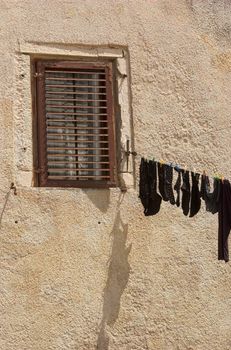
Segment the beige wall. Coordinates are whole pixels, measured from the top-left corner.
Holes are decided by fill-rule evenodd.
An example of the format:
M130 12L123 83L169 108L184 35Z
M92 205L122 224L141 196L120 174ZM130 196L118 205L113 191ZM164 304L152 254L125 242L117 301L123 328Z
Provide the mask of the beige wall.
M0 200L2 212L0 242L0 305L1 321L0 350L74 350L97 349L106 350L173 350L206 350L231 349L231 300L230 263L217 262L217 216L205 212L204 208L194 219L184 218L180 209L164 204L160 213L154 217L144 217L136 189L132 188L122 194L119 189L105 190L82 190L40 189L18 183L18 176L31 144L24 139L30 129L32 114L27 114L28 123L20 122L23 114L28 112L27 97L30 86L26 90L20 72L21 66L20 43L45 46L54 49L74 50L82 45L122 48L128 48L130 55L132 106L135 148L138 153L174 161L200 171L205 169L211 174L218 171L231 178L230 158L231 96L231 4L229 0L181 0L111 1L0 0L0 127L1 165ZM5 200L12 180L17 184L17 197L11 192ZM139 157L134 171L138 177Z

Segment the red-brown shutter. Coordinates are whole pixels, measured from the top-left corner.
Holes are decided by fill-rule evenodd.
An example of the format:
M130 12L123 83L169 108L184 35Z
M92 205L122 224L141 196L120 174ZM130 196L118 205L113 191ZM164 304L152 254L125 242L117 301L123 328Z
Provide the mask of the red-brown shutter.
M99 187L115 186L115 136L113 110L113 97L112 68L111 63L82 63L70 61L36 61L36 84L38 151L38 186Z

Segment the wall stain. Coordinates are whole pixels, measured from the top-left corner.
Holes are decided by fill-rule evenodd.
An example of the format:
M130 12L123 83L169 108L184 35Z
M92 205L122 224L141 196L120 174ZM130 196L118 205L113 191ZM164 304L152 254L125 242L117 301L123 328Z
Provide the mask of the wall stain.
M226 72L230 72L231 70L231 52L222 52L224 53L220 53L215 56L212 62L213 64L214 65L221 70Z
M101 350L109 350L109 338L106 332L106 327L114 325L118 317L120 308L120 303L121 297L125 289L129 279L130 270L131 270L128 260L128 256L131 250L132 243L127 248L126 244L128 232L128 225L123 223L120 216L119 211L116 216L113 228L111 234L113 237L112 250L109 264L108 275L106 285L104 289L103 298L103 314L100 326L96 349Z

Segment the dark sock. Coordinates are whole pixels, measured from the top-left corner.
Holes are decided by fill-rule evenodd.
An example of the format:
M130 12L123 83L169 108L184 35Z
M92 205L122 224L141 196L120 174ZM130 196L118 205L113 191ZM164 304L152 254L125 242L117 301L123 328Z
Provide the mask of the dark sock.
M178 176L176 182L174 186L174 190L176 191L177 195L176 200L176 204L178 208L180 205L180 197L181 181L181 170L179 168L175 168L175 170L178 172Z
M168 201L168 200L165 190L165 165L160 163L158 163L158 170L159 186L159 193L161 194L162 198L164 201Z
M218 212L219 206L220 190L221 184L221 180L215 178L213 184L213 192L210 192L210 186L208 187L206 186L205 198L206 210L214 214Z
M172 205L176 204L175 203L175 200L172 186L173 176L173 168L171 166L167 165L165 165L165 191L167 199L169 200Z
M200 196L203 200L205 200L206 192L210 189L210 185L208 175L207 177L204 173L201 178Z
M189 171L185 171L182 173L183 183L181 188L182 192L182 207L184 215L187 216L189 212L190 194L190 188L189 175Z
M190 211L190 217L192 217L197 214L200 209L201 205L201 202L199 188L199 182L200 174L191 172L192 184L191 196Z
M146 161L143 157L141 160L140 167L140 173L139 192L139 197L144 208L144 214L148 207L149 198L148 181L148 166L147 159Z
M148 162L148 176L149 196L148 207L146 211L144 212L146 216L154 215L158 213L159 212L162 199L160 195L157 192L157 179L156 162L151 160L151 161Z
M218 231L218 260L223 260L227 263L229 261L228 240L231 228L231 186L228 180L224 180L224 181L220 183L220 194L219 205L218 218L219 222Z

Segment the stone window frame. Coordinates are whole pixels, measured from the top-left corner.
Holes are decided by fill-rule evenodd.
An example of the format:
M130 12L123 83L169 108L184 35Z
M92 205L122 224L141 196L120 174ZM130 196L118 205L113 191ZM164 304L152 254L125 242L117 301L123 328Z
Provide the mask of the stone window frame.
M14 175L16 186L31 188L36 186L36 180L34 174L34 138L35 122L33 100L32 79L34 74L31 62L35 59L69 59L73 60L100 59L109 59L114 62L116 69L116 87L118 102L118 107L114 114L117 121L117 126L116 140L117 148L116 152L117 156L117 165L118 185L121 190L127 190L135 187L134 157L127 151L132 152L134 143L133 137L132 122L131 96L130 85L131 81L130 77L129 54L128 49L123 47L118 48L102 47L85 47L76 45L70 46L62 44L55 46L44 43L19 42L19 51L16 54L15 66L16 70L15 79L15 93L16 97L14 107L14 147L15 151L14 168ZM45 187L39 187L41 189L49 189Z

